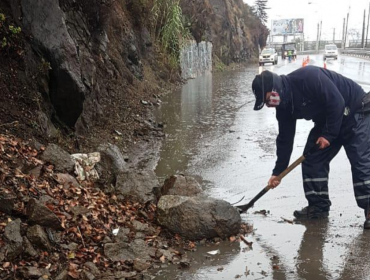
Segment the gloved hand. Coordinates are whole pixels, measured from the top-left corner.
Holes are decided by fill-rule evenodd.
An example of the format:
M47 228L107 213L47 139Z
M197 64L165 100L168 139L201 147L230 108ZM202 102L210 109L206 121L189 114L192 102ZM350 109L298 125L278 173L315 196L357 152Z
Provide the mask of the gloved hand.
M319 137L316 143L318 146L319 144L319 149L324 149L328 147L329 145L330 147L330 142L326 139L323 137Z
M272 187L270 188L275 188L280 184L280 180L277 179L277 176L273 176L275 175L271 176L271 177L268 182L268 186Z

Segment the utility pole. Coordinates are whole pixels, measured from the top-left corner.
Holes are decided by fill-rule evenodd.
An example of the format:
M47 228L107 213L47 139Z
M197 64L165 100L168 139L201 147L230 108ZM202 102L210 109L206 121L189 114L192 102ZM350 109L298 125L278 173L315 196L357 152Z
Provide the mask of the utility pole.
M319 40L319 49L320 47L321 36L322 28L322 21L320 21L320 27Z
M346 26L345 37L344 44L344 48L345 50L347 39L348 25L349 16L349 12L348 10L347 17ZM350 11L350 6L349 9Z
M316 51L318 54L319 46L319 32L320 26L318 22L317 27L317 31L316 46Z
M343 19L343 23L342 38L342 49L344 49L345 41L345 27L346 21L344 17Z
M335 43L335 28L333 28L333 43Z
M367 43L368 37L369 27L370 13L370 3L369 3L368 18L367 27L366 36L365 47L367 47Z
M365 46L365 41L364 43L365 37L365 26L366 14L366 10L364 10L363 23L362 36L361 47L364 48Z

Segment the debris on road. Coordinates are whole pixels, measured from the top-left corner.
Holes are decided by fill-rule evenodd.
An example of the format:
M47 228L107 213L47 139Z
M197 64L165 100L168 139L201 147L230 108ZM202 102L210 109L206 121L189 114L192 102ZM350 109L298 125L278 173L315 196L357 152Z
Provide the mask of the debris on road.
M292 224L294 224L294 221L292 220L287 219L283 217L280 218L285 222Z
M247 246L252 247L253 243L254 242L250 242L246 240L242 234L240 236L241 239Z
M207 252L207 254L213 255L220 254L220 250L218 249L216 250L215 250Z
M269 210L263 210L265 209L258 211L256 211L252 214L260 214L266 216L271 213L270 212Z
M218 269L217 267L217 271L223 271L225 269L223 267L219 267Z

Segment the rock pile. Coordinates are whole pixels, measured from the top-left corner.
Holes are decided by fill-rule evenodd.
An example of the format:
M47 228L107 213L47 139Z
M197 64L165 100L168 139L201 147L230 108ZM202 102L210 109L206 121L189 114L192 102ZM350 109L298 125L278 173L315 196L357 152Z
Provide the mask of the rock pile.
M167 186L161 189L153 172L142 171L132 172L114 170L112 173L117 175L114 191L106 192L91 180L77 181L71 170L70 155L54 144L37 150L26 143L11 136L0 135L0 246L0 279L50 279L61 280L84 279L90 280L99 279L109 280L126 279L150 279L147 270L165 263L188 264L185 251L195 249L195 243L186 239L224 237L237 234L240 230L240 218L226 202L200 197L199 188L194 180L177 176L180 180L172 180L175 186ZM184 196L183 182L194 184L191 188L196 196ZM176 181L181 182L180 195L176 195ZM205 203L209 206L209 212L198 208ZM157 220L168 229L168 231L158 224ZM178 222L171 224L171 217ZM159 197L158 209L155 203ZM167 192L172 195L160 195Z

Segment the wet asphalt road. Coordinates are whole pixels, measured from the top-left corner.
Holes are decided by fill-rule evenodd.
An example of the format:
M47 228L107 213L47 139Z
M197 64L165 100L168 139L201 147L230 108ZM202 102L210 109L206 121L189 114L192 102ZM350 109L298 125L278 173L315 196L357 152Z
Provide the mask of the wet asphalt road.
M332 204L329 220L315 221L302 224L292 224L284 222L282 218L292 220L294 210L307 206L303 191L300 166L287 176L278 188L271 191L258 201L252 209L242 216L245 221L253 225L255 231L245 238L253 243L253 250L243 244L226 242L210 247L198 248L198 252L189 256L195 260L189 269L179 270L175 267L162 268L154 279L234 279L240 275L240 279L370 279L370 232L364 232L362 228L364 219L362 210L357 207L354 197L349 163L344 151L342 150L332 162L329 180L329 191ZM190 81L177 92L167 96L163 101L163 105L157 113L157 120L166 122L166 137L156 170L157 176L164 177L178 172L195 176L210 196L227 200L232 203L244 197L243 203L247 203L253 197L266 185L275 161L275 139L278 131L275 116L275 110L264 108L258 112L253 111L253 95L251 91L251 82L256 74L265 69L281 74L289 73L302 66L302 55L295 62L281 61L276 66L252 67L241 70L204 76ZM370 91L370 61L343 56L335 60L327 60L327 68L334 70L358 82L366 91ZM306 138L313 125L311 121L300 120L297 125L297 129L292 160L298 158L302 153ZM310 55L312 65L323 66L322 55ZM220 254L211 257L207 252L219 248ZM267 216L255 213L260 210L270 211Z

